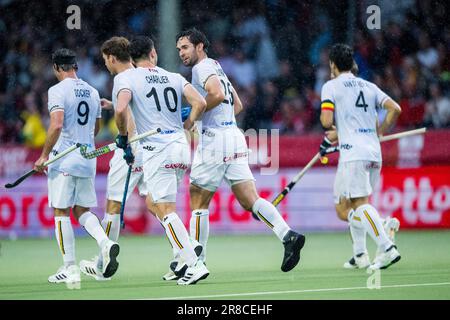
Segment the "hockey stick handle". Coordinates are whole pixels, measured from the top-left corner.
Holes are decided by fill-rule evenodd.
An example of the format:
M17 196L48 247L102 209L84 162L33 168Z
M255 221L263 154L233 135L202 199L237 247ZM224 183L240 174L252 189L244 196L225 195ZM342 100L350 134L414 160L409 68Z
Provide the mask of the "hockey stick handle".
M380 142L390 141L391 140L398 139L409 136L420 134L422 134L426 132L426 127L424 127L422 128L416 129L402 132L385 136L383 136L380 138Z
M88 159L92 159L108 153L114 151L118 149L117 144L114 142L89 152L86 152L86 147L85 145L81 146L81 154L84 158ZM162 132L161 131L160 127L155 130L150 130L139 135L132 137L129 141L130 144L138 141L146 137L157 134L157 133Z
M43 165L43 166L47 166L52 163L58 160L66 155L71 152L75 150L81 146L81 144L79 143L77 143L73 145L60 153L58 153L55 157L51 159L46 161Z
M132 165L130 164L128 168L127 174L124 191L123 197L121 205L120 214L120 220L121 228L123 229L125 228L124 215L125 204L127 196L129 184L130 179L132 171Z
M55 156L55 157L51 159L46 161L43 165L45 167L63 157L69 153L75 150L81 146L78 142L77 144L73 145ZM6 184L4 188L14 188L26 179L31 176L37 172L36 170L32 169L17 179L15 182Z
M273 206L277 206L291 190L295 185L303 176L320 158L320 153L317 153L309 162L292 180L283 190L272 202Z

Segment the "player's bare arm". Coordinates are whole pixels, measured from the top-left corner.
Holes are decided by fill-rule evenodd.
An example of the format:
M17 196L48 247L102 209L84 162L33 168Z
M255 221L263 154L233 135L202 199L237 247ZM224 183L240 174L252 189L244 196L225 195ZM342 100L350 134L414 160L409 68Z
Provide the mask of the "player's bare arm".
M207 80L205 86L205 90L207 91L207 95L205 98L207 104L206 109L206 111L209 111L223 102L225 98L225 95L222 89L222 85L217 75L211 75Z
M320 120L321 124L322 124L323 128L328 129L326 130L332 129L333 123L333 111L324 109L321 110Z
M115 119L118 130L120 135L125 136L127 135L128 113L128 105L132 99L132 95L130 91L128 90L122 90L118 93L117 100L117 106L115 112Z
M387 114L384 120L379 129L378 135L381 137L382 136L387 132L390 130L397 120L401 112L401 109L399 105L394 101L390 98L389 98L384 102L383 107L387 110Z
M187 84L184 88L183 94L183 98L185 98L188 104L190 104L192 108L189 116L184 123L184 129L189 130L193 127L195 121L199 120L201 116L206 109L207 103L205 99L201 95L191 84Z
M47 136L41 155L34 165L34 170L41 172L46 168L41 165L48 159L49 155L57 141L61 133L63 127L64 117L64 110L57 110L50 113L50 124L47 132Z
M103 98L100 100L101 106L101 108L105 110L113 110L113 106L112 101L109 100L105 98Z
M232 92L234 104L233 106L234 108L234 112L235 116L240 113L243 109L243 106L241 101L236 91L233 88Z

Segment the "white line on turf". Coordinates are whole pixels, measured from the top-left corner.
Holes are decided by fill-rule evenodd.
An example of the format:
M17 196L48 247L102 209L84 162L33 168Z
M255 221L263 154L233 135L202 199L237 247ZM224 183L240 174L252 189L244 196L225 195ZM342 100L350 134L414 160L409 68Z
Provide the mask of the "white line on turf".
M370 290L365 286L363 287L332 288L312 289L299 290L281 291L259 292L228 294L211 295L195 296L170 297L141 299L139 300L178 300L201 299L221 298L234 297L257 296L282 294L303 293L325 292L338 291L360 290L363 289ZM450 282L443 282L439 283L428 283L414 284L392 285L381 286L380 289L395 288L415 287L432 286L439 286L450 285Z

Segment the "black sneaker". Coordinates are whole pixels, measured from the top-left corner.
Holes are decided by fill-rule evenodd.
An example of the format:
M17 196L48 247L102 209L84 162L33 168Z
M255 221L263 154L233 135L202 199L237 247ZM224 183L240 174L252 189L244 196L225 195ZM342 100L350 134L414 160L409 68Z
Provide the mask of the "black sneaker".
M300 259L300 252L304 245L305 241L305 236L297 233L291 230L290 229L283 239L283 244L285 249L283 261L281 267L282 272L287 272L291 270L299 263Z

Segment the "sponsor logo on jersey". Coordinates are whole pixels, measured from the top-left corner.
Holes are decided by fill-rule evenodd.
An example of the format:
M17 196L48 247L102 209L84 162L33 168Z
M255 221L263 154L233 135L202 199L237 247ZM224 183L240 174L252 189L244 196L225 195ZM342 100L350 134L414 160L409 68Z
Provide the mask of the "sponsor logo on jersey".
M208 137L214 137L215 135L213 132L206 130L203 129L202 132L202 134Z
M185 170L189 167L186 164L182 163L174 163L170 164L167 164L166 163L165 168L170 169L180 169Z
M152 146L144 146L143 149L150 151L154 151L156 147Z
M350 150L353 146L349 144L342 144L340 147L341 150Z
M247 152L243 152L241 153L236 153L232 156L225 157L223 158L223 162L228 162L228 161L240 158L243 158L248 156L248 153Z
M225 121L221 122L221 125L225 126L229 126L235 124L235 122L233 121Z
M56 156L59 152L57 150L53 149L52 152L53 156Z
M175 133L175 130L163 130L159 133L162 134L170 134Z
M370 134L371 133L375 133L376 131L376 129L368 128L357 128L359 129L355 129L355 133L361 133L365 134L366 133Z

